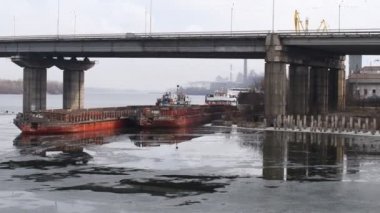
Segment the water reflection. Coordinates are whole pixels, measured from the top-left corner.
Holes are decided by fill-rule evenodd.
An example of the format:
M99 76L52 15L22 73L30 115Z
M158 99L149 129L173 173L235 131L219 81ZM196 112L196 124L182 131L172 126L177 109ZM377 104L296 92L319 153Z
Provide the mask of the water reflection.
M159 146L162 144L176 144L184 142L209 133L199 129L183 129L149 130L127 129L129 130L108 131L86 132L71 134L43 135L30 135L20 134L13 140L14 146L18 148L20 153L24 155L37 155L45 157L52 153L62 152L63 153L79 153L84 152L84 147L91 145L101 145L118 141L118 137L123 139L128 138L138 147Z
M338 135L294 132L290 133L284 132L257 132L253 130L245 130L233 128L220 128L204 127L192 129L137 130L97 132L82 133L78 134L40 136L32 135L20 135L14 140L14 144L22 155L36 155L46 159L50 162L41 162L51 165L54 160L60 165L64 162L71 164L86 163L94 157L86 152L86 147L96 145L89 153L96 153L98 159L95 163L102 162L107 165L127 165L131 168L138 164L142 168L150 167L164 169L182 168L183 166L194 167L208 167L229 168L228 175L236 175L235 171L247 171L241 173L253 176L262 176L265 180L302 181L340 181L345 179L347 174L359 174L364 156L380 155L380 144L375 137L351 137ZM172 152L173 149L178 149L183 144L181 152ZM108 146L98 146L113 143ZM14 165L14 161L8 165ZM163 144L172 146L162 146ZM123 143L114 143L119 141Z
M87 132L71 134L51 135L29 135L21 134L17 136L14 140L14 145L19 149L21 154L34 154L42 156L46 156L50 152L76 153L83 152L83 148L88 145L101 145L107 142L107 138L113 136L120 134L120 132L116 131L102 131L98 132Z
M100 193L132 194L143 193L155 196L164 196L170 198L199 195L206 193L214 193L228 185L228 181L235 180L237 176L220 175L190 174L183 172L176 173L164 172L154 172L143 167L149 164L142 161L152 157L157 152L163 153L164 158L155 157L153 161L163 165L165 159L170 159L169 151L174 144L189 142L193 139L216 131L199 128L198 129L158 130L130 130L122 132L104 132L62 135L39 136L27 135L20 135L14 140L14 144L23 155L39 155L35 157L26 157L26 161L5 162L3 169L12 169L16 167L21 167L41 169L37 172L30 170L26 173L12 174L12 178L44 184L35 187L43 190L66 191L90 191ZM85 152L92 153L98 159L106 159L101 163L93 161L89 164L77 166L70 166L78 154L89 155ZM48 153L60 151L62 155L52 157ZM132 163L128 165L111 165L114 158L117 163ZM165 143L172 146L160 146ZM135 164L136 161L144 163ZM162 148L167 152L161 152ZM181 153L173 150L176 154ZM70 158L71 162L66 163ZM71 156L66 158L61 156ZM160 168L155 167L158 171ZM190 205L191 203L182 205Z
M293 180L306 181L338 181L342 180L345 174L354 174L360 172L360 155L379 155L380 147L376 140L366 137L346 137L338 135L326 134L304 133L268 132L265 136L262 149L263 155L263 178L269 180L280 180L289 181Z
M86 152L84 148L90 145L101 145L110 142L112 137L121 134L119 131L102 131L98 132L86 132L73 134L51 135L29 135L21 134L16 137L13 142L14 146L17 147L21 155L25 156L32 155L38 156L39 157L25 160L19 159L16 161L6 162L3 164L18 167L31 167L43 169L50 166L55 166L64 167L70 165L80 165L87 164L89 160L93 159L93 156Z
M129 136L130 140L138 147L157 147L161 145L162 144L175 144L177 149L179 143L185 142L201 136L200 134L196 134L193 129L170 129L165 131L161 130L143 130L133 135Z

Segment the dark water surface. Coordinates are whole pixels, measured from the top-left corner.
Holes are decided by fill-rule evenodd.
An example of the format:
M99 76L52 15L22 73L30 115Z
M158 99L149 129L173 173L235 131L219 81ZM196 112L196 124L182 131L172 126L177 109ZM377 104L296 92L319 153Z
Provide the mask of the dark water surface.
M0 114L0 212L378 212L380 192L380 140L375 137L360 137L297 133L259 132L247 129L214 127L206 126L190 129L143 131L130 129L117 132L102 132L79 134L43 136L22 136L12 123L14 115ZM0 106L17 109L12 103L1 102ZM154 96L146 95L146 100L154 99ZM0 100L5 100L4 96L0 96Z

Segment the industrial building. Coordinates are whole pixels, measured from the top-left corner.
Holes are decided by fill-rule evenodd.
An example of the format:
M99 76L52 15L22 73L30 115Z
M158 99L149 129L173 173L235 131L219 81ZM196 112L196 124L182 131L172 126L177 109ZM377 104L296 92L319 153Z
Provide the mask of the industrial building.
M375 100L380 98L380 66L365 66L359 70L352 73L351 74L348 79L347 82L348 93L350 101L360 101L358 100L366 101L371 100L375 101Z

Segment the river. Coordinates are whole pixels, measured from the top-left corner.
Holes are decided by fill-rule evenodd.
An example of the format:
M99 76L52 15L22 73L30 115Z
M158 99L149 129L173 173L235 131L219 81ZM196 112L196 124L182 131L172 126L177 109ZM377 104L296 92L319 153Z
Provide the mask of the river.
M116 132L104 132L43 136L22 136L12 122L16 112L21 110L22 95L0 95L0 212L150 212L378 212L380 191L380 138L368 136L343 136L323 134L264 132L234 127L215 127L208 125L190 129L143 131L127 129ZM86 106L95 107L153 104L158 94L141 93L137 94L125 93L86 94ZM48 95L48 108L60 108L62 96L52 96ZM193 96L193 102L201 104L204 98Z

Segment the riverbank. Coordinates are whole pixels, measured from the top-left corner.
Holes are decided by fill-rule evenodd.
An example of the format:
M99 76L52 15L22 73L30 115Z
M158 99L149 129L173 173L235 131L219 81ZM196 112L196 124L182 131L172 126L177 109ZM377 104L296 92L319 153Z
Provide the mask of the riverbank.
M12 80L0 79L0 94L23 94L23 81L21 80ZM63 84L60 82L52 81L48 81L47 84L46 89L48 94L62 94L63 92Z

